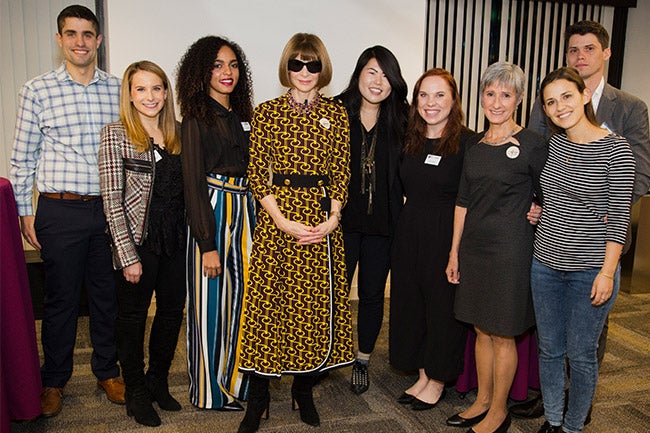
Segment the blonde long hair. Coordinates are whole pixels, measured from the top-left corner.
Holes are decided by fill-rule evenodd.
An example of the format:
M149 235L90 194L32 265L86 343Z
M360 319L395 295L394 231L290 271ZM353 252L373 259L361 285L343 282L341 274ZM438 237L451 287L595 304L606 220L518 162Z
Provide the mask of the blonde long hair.
M167 97L159 116L159 125L162 131L165 148L171 154L180 154L181 148L179 130L174 110L173 92L170 88L170 83L164 71L157 65L151 61L143 60L131 64L126 69L122 80L120 102L120 118L126 129L127 136L135 146L137 151L142 153L151 149L150 137L143 125L137 111L131 101L130 93L133 77L137 71L146 71L155 74L162 80L164 88L167 92Z

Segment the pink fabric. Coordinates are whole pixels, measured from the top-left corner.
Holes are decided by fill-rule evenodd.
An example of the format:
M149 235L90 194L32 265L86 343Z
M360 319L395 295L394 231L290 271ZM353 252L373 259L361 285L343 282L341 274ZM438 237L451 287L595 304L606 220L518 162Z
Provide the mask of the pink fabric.
M538 357L536 335L534 330L530 330L516 338L516 342L518 355L518 366L510 393L510 398L516 400L525 400L528 395L528 388L540 389ZM467 336L464 359L464 372L457 378L456 388L458 392L465 393L478 387L475 358L475 347L476 335L474 331L469 330Z
M41 412L40 398L41 380L35 326L30 290L14 195L9 180L0 177L0 394L0 432L10 432L10 419L22 420L36 418Z

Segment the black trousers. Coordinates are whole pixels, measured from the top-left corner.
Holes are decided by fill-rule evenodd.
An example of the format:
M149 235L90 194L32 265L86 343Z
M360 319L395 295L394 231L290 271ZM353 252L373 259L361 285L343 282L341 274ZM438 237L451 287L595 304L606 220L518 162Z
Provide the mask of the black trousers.
M182 319L186 293L185 284L185 250L178 250L173 256L159 255L152 252L146 242L141 246L136 248L141 260L142 274L138 284L133 284L126 281L121 270L115 272L117 282L118 308L118 319L140 321L146 321L153 293L156 292L156 309L155 318L161 318L173 320Z
M42 247L41 254L45 272L45 295L41 337L44 355L44 361L41 372L43 387L63 387L72 375L73 367L73 352L75 344L81 292L84 281L87 290L90 319L90 335L93 348L91 367L94 374L101 380L119 376L114 333L117 305L110 249L105 233L106 223L101 199L85 201L59 200L40 196L35 221L36 235Z
M344 243L348 283L351 284L357 264L359 268L358 275L358 292L359 300L357 328L359 351L370 354L374 349L382 325L384 305L384 295L387 277L390 269L390 254L391 236L371 235L360 233L344 233Z
M138 283L133 284L125 280L122 269L115 272L117 284L118 308L117 330L118 352L127 388L132 385L142 385L144 381L144 335L147 316L153 293L156 293L156 310L152 325L149 343L149 373L165 381L173 358L182 320L186 294L185 283L185 249L177 250L173 256L159 255L151 251L147 241L137 249L142 267L142 274Z

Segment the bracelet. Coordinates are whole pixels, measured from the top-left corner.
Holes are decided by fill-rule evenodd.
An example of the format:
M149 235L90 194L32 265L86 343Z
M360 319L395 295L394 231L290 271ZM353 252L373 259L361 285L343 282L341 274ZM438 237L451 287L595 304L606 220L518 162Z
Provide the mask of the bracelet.
M611 275L606 274L602 272L599 272L599 274L603 276L612 280L614 280L614 277Z
M340 222L342 218L342 215L340 211L330 211L330 216L335 216Z

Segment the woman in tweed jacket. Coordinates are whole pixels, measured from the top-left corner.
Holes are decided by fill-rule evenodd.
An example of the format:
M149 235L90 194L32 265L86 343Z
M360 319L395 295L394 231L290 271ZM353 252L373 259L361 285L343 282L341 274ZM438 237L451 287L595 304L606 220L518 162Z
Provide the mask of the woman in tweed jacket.
M127 68L122 83L120 103L120 121L105 126L102 130L99 154L100 186L113 247L113 259L117 284L118 312L116 331L118 354L126 386L127 414L143 425L160 426L161 420L151 404L154 399L162 410L180 410L181 406L168 392L168 374L175 350L182 319L185 300L184 268L185 238L184 205L179 130L174 113L173 92L169 91L169 80L161 68L148 61L135 62ZM156 293L156 313L153 321L149 343L149 369L144 374L144 339L147 314L154 289Z

